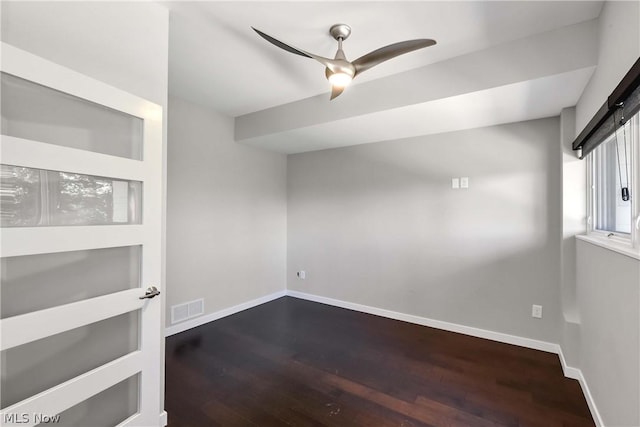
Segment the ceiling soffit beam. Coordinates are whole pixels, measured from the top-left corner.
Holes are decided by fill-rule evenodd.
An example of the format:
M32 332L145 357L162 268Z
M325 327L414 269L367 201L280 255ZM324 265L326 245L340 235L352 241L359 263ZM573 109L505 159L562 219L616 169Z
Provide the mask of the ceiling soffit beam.
M560 74L437 100L335 121L304 128L295 129L245 140L240 143L259 148L289 154L377 142L397 140L435 134L557 116L562 108L576 103L593 73L595 66Z
M328 95L324 94L241 116L235 118L235 140L240 141L373 113L427 102L549 76L597 65L597 19L584 22L506 43L394 75L375 80L353 85L343 97L329 102Z

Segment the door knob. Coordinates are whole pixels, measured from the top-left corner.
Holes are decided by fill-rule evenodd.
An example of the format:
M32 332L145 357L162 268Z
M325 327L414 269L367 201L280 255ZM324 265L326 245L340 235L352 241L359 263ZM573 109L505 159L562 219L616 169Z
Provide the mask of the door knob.
M153 298L158 295L160 295L160 291L154 286L152 286L148 288L147 289L144 296L139 297L139 299L149 299Z

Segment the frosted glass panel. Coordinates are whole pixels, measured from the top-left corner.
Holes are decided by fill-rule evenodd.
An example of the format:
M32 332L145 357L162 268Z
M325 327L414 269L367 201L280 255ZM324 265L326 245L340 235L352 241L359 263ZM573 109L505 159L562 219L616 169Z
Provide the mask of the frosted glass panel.
M2 134L42 142L138 160L142 160L143 124L142 119L96 104L2 72L1 79L1 96Z
M133 246L24 256L1 258L0 263L1 274L0 289L0 319L79 301L90 298L138 287L140 282L141 254L141 246Z
M43 170L7 165L0 165L0 218L2 227L96 225L141 223L141 204L142 182L126 181L80 174Z
M120 423L138 412L139 379L139 375L135 375L126 380L115 385L110 388L105 390L89 399L61 413L59 422L55 426L72 427L112 427Z
M73 378L138 349L139 311L135 311L108 319L6 350L1 352L2 377L0 386L2 390L0 406L4 408Z

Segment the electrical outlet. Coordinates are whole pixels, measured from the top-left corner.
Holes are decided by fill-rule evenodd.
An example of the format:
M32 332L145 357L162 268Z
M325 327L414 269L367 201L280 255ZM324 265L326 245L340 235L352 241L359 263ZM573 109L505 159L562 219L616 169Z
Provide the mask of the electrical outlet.
M452 178L452 189L459 189L460 187L460 182L459 178Z
M460 180L460 188L469 188L469 178L467 177L461 177Z
M306 279L306 272L302 270L303 271L298 271L297 273L297 277L302 280Z
M542 318L542 311L543 309L541 305L532 305L532 317L535 318Z

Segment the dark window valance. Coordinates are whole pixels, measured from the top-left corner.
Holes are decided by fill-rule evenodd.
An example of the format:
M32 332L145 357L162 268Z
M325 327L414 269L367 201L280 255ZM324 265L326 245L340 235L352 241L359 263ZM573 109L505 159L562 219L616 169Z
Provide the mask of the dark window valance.
M627 120L640 110L640 57L634 64L602 106L574 141L572 146L575 151L581 149L581 158L583 158L614 132L614 129L620 126L619 120L623 117Z

